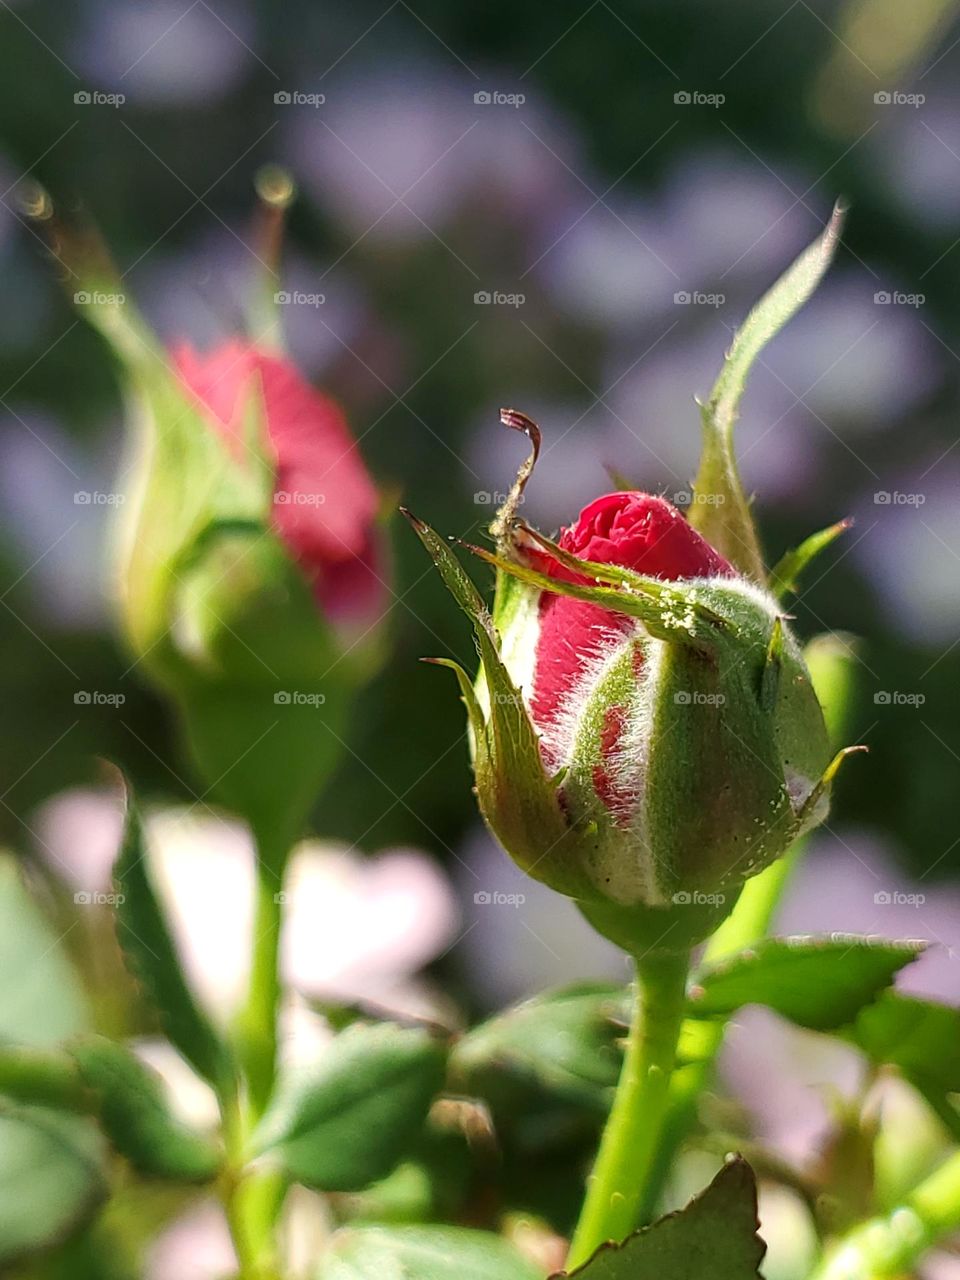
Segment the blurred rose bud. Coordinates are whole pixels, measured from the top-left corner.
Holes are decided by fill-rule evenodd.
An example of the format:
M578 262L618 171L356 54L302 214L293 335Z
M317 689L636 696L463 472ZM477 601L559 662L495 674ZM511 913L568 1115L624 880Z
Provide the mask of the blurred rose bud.
M136 660L177 702L201 773L214 796L237 811L275 848L297 837L320 782L337 755L350 693L380 662L387 572L384 540L378 525L379 496L337 404L311 388L288 359L238 338L202 355L183 345L171 355L160 347L96 255L76 255L84 287L80 312L104 334L118 356L130 405L132 449L122 479L128 493L120 512L119 594L125 630Z
M416 526L452 589L474 621L482 662L476 688L456 669L471 716L477 792L483 814L504 847L526 872L574 898L597 929L628 949L683 949L707 935L732 908L742 886L826 814L830 759L823 716L799 647L775 597L733 568L667 501L641 492L617 492L596 499L554 543L514 517L519 494L531 471L540 436L534 424L516 414L504 420L531 433L535 450L496 523L497 553L472 548L499 571L494 609L491 616L445 544L423 525Z

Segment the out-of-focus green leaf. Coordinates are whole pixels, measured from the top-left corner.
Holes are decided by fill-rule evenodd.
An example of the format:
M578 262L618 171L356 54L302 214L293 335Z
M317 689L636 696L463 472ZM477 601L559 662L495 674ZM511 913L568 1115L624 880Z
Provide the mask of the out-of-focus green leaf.
M622 1052L618 1043L625 1033L629 996L624 986L597 984L581 984L535 997L501 1013L467 1033L455 1046L451 1056L451 1077L454 1089L490 1100L493 1104L528 1103L531 1089L604 1113L620 1072Z
M102 1128L117 1150L143 1175L201 1183L215 1176L222 1158L215 1145L180 1121L169 1109L159 1077L123 1046L102 1037L87 1037L71 1045L71 1052L84 1082L95 1097L98 1114Z
M176 949L150 880L147 851L141 822L132 796L128 796L125 835L114 873L118 897L116 910L119 941L129 968L145 989L171 1041L202 1076L216 1086L222 1084L228 1069L227 1050L194 999L182 971Z
M960 1141L960 1113L948 1095L960 1093L960 1009L935 1002L888 992L877 1003L866 1008L859 1015L849 1036L875 1063L895 1066L921 1092L956 1139Z
M275 1153L292 1179L326 1191L358 1191L385 1176L416 1147L432 1101L442 1086L447 1058L447 1044L425 1029L386 1024L368 1025L355 1024L338 1036L315 1067L304 1069L282 1086L253 1138L254 1151Z
M758 582L765 582L763 559L748 502L740 480L733 445L733 429L749 372L760 352L811 296L829 265L838 243L844 212L838 204L824 232L804 251L756 305L737 331L716 382L702 410L703 444L700 465L694 487L697 500L690 507L690 523L741 571Z
M632 1236L621 1245L603 1245L593 1257L569 1275L586 1280L759 1280L759 1266L767 1248L758 1233L756 1182L752 1170L745 1160L737 1158L725 1165L708 1188L677 1213L670 1214Z
M317 1280L542 1280L542 1273L522 1256L510 1243L500 1237L479 1231L439 1226L347 1229L335 1235L330 1256L321 1264Z
M89 1110L90 1100L73 1059L65 1051L35 1048L17 1045L1 1045L0 1050L0 1097L18 1104L47 1106L59 1110L82 1112Z
M104 1193L101 1138L91 1121L39 1106L4 1105L0 1114L0 1265L21 1254L45 1246L67 1235L95 1210ZM52 1046L84 1029L88 1016L80 986L56 938L25 888L12 857L0 859L0 971L4 976L0 995L0 1038L12 1046L23 1046L27 1056L32 1048L49 1051L49 1060L59 1059Z
M700 974L690 1000L690 1014L695 1017L726 1017L745 1004L762 1004L803 1027L830 1032L848 1024L890 986L897 972L921 953L924 945L916 941L895 942L855 936L839 938L771 938L722 962Z
M875 1061L894 1065L911 1074L918 1073L950 1092L960 1092L960 1009L917 998L888 993L880 1001L862 1011L854 1024L852 1038Z

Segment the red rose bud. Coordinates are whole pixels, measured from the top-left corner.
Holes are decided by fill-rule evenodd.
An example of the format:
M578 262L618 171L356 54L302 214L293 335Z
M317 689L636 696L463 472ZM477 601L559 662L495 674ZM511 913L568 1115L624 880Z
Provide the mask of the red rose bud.
M535 449L496 522L497 552L471 548L498 569L496 603L491 617L445 543L423 525L416 526L454 594L473 620L483 664L475 689L456 667L471 720L478 798L488 823L511 856L530 874L575 898L595 927L628 949L684 949L710 932L732 907L744 882L785 851L801 832L824 818L832 771L823 716L799 647L774 596L738 572L663 498L623 491L595 499L554 543L516 519L516 504L537 456L539 430L520 414L504 415L505 422L529 432Z
M186 390L202 404L214 428L220 432L241 466L248 446L242 435L242 416L245 399L257 389L262 397L267 436L274 463L273 524L286 548L309 580L322 610L335 621L365 625L382 610L386 593L380 543L375 527L380 497L363 463L339 406L311 387L289 361L234 339L202 357L186 344L174 351L174 360Z
M100 261L97 288L84 289L82 313L105 334L119 357L135 412L135 450L126 474L132 492L122 509L121 600L126 631L137 660L178 702L200 770L217 797L244 815L274 848L298 835L321 779L335 757L350 693L380 659L380 617L387 592L382 538L377 527L378 494L337 405L311 388L288 360L245 341L231 340L204 356L182 346L170 358L121 294L99 287L105 269Z

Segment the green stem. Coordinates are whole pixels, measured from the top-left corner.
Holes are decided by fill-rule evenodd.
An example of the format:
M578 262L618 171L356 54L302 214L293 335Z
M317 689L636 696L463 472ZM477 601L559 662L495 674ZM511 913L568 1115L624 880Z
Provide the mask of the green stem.
M232 1171L224 1194L242 1280L276 1280L278 1274L276 1227L287 1188L286 1182L275 1170L246 1169L248 1138L269 1104L277 1076L278 1019L281 996L279 967L284 898L281 890L288 853L287 845L259 841L253 922L250 981L246 1002L237 1016L235 1028L236 1046L246 1088L244 1097L236 1099L225 1118Z
M891 1212L859 1225L833 1246L810 1280L880 1280L909 1273L927 1249L960 1226L960 1152L956 1152L922 1182Z
M670 1079L675 1064L677 1043L685 1004L689 955L683 954L637 958L637 994L624 1062L612 1109L606 1125L567 1262L568 1270L584 1263L606 1240L622 1241L634 1229L648 1179L655 1164L666 1111Z
M250 981L246 1002L237 1019L238 1049L247 1084L248 1118L251 1125L261 1117L267 1106L275 1081L278 1037L278 1015L281 991L279 968L279 953L283 907L281 888L286 852L279 858L266 857L261 845L257 870Z
M640 1201L638 1223L647 1224L655 1216L674 1157L696 1120L699 1098L709 1084L726 1029L726 1021L720 1019L708 1021L691 1019L682 1029L683 1056L687 1062L672 1077L661 1139ZM703 964L712 964L753 944L767 933L787 882L803 854L804 845L801 841L786 855L747 883L733 911L710 939L703 956Z

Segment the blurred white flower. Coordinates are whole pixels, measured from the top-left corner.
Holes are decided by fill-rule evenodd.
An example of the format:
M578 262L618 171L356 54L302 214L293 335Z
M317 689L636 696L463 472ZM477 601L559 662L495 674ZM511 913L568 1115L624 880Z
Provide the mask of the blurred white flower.
M282 965L290 989L319 1000L366 1000L395 1009L398 1003L409 1012L426 1006L410 979L449 945L457 931L458 908L442 870L426 855L414 849L391 850L367 859L344 846L308 839L294 849L284 885L276 889L286 897ZM203 807L166 807L146 813L146 828L151 878L163 903L188 977L205 1005L223 1022L236 1010L246 992L254 887L254 850L246 828ZM33 821L41 851L56 872L83 891L102 891L107 885L120 834L119 798L112 791L77 790L58 795L45 804Z
M220 1205L212 1200L204 1200L189 1209L153 1241L146 1256L144 1268L145 1280L218 1280L235 1273L237 1262L226 1220Z

